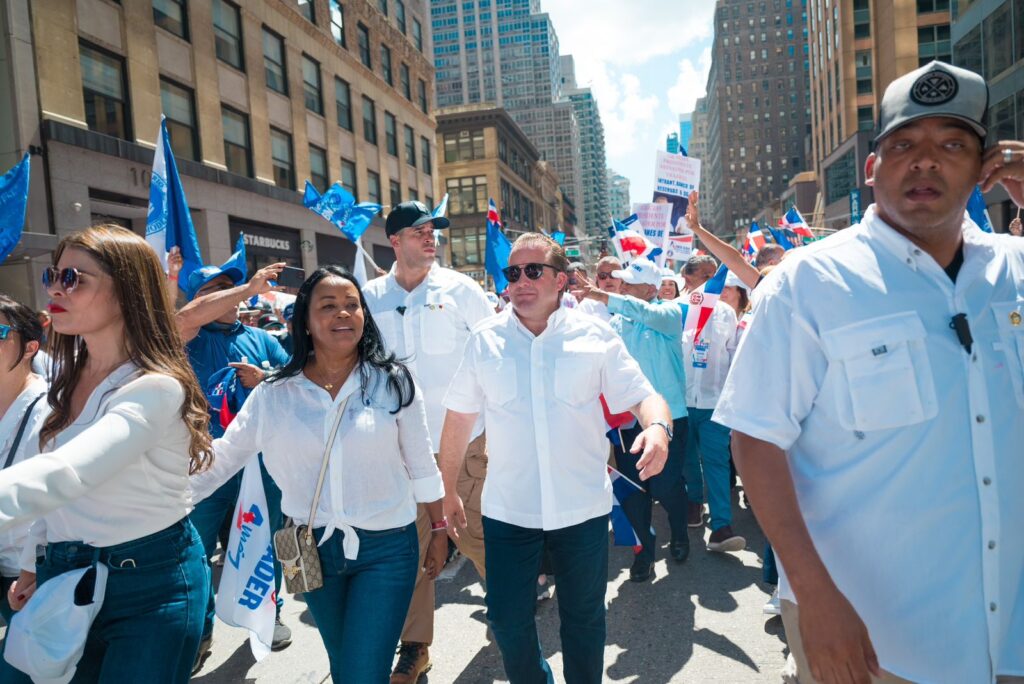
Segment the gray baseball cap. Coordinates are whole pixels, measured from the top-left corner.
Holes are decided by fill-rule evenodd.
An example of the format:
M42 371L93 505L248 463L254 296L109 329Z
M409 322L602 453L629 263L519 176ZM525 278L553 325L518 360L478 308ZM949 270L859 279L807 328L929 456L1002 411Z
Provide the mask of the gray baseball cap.
M876 143L897 129L915 120L928 117L947 117L957 119L967 124L984 140L987 134L986 117L989 96L988 89L983 77L974 72L939 61L932 62L893 81L886 89L881 102Z

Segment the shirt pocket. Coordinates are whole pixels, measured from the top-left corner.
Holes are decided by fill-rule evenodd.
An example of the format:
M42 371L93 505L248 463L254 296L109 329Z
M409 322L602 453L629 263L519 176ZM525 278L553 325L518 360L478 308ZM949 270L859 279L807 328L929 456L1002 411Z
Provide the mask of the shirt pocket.
M389 311L383 311L372 314L373 319L381 335L384 346L388 351L393 352L401 356L398 344L399 331L402 323L402 316L396 311L393 310Z
M420 316L421 347L425 355L445 355L455 353L458 334L457 326L459 319L457 305L451 297L428 295L427 302L424 306Z
M845 429L857 431L876 431L914 425L934 418L939 413L933 378L925 342L926 332L918 314L914 312L903 312L858 322L822 334L823 347L831 365L838 366L838 384L835 391L839 424Z
M597 353L574 352L573 355L555 359L554 394L558 400L572 406L581 406L585 404L594 402L598 394L599 372L599 360L601 355Z
M486 402L495 405L503 405L512 400L517 395L517 373L516 362L512 359L504 358L484 361L479 364L478 371L478 381L483 391Z
M995 317L999 340L994 344L996 351L1001 351L1004 355L1018 405L1024 407L1024 301L993 303L992 310Z

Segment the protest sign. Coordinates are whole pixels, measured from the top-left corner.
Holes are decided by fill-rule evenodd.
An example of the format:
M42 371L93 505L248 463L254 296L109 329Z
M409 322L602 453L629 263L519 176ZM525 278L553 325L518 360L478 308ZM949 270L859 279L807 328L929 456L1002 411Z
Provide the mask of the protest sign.
M638 219L637 223L641 226L643 235L653 244L662 248L663 252L654 259L659 266L664 266L665 252L670 226L669 222L671 217L672 205L668 203L632 203L632 212L637 215Z
M673 206L671 224L674 232L685 232L683 227L685 223L684 217L690 192L699 188L701 163L699 159L658 151L656 160L654 201L666 201Z

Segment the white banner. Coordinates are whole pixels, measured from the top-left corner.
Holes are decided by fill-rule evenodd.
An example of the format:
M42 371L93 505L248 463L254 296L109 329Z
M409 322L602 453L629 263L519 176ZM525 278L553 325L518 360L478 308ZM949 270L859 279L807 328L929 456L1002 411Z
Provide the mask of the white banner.
M676 270L692 256L694 248L694 236L691 231L690 233L681 235L675 234L668 236L665 249L665 258L677 262Z

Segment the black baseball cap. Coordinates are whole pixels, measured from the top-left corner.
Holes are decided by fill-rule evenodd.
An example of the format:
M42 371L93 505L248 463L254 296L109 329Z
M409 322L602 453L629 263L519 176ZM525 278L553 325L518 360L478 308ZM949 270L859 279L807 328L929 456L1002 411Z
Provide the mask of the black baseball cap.
M421 202L415 201L401 203L394 207L387 217L385 229L386 235L389 237L398 233L405 228L416 227L432 221L436 229L444 229L449 227L450 223L446 217L440 216L435 217L430 210Z

